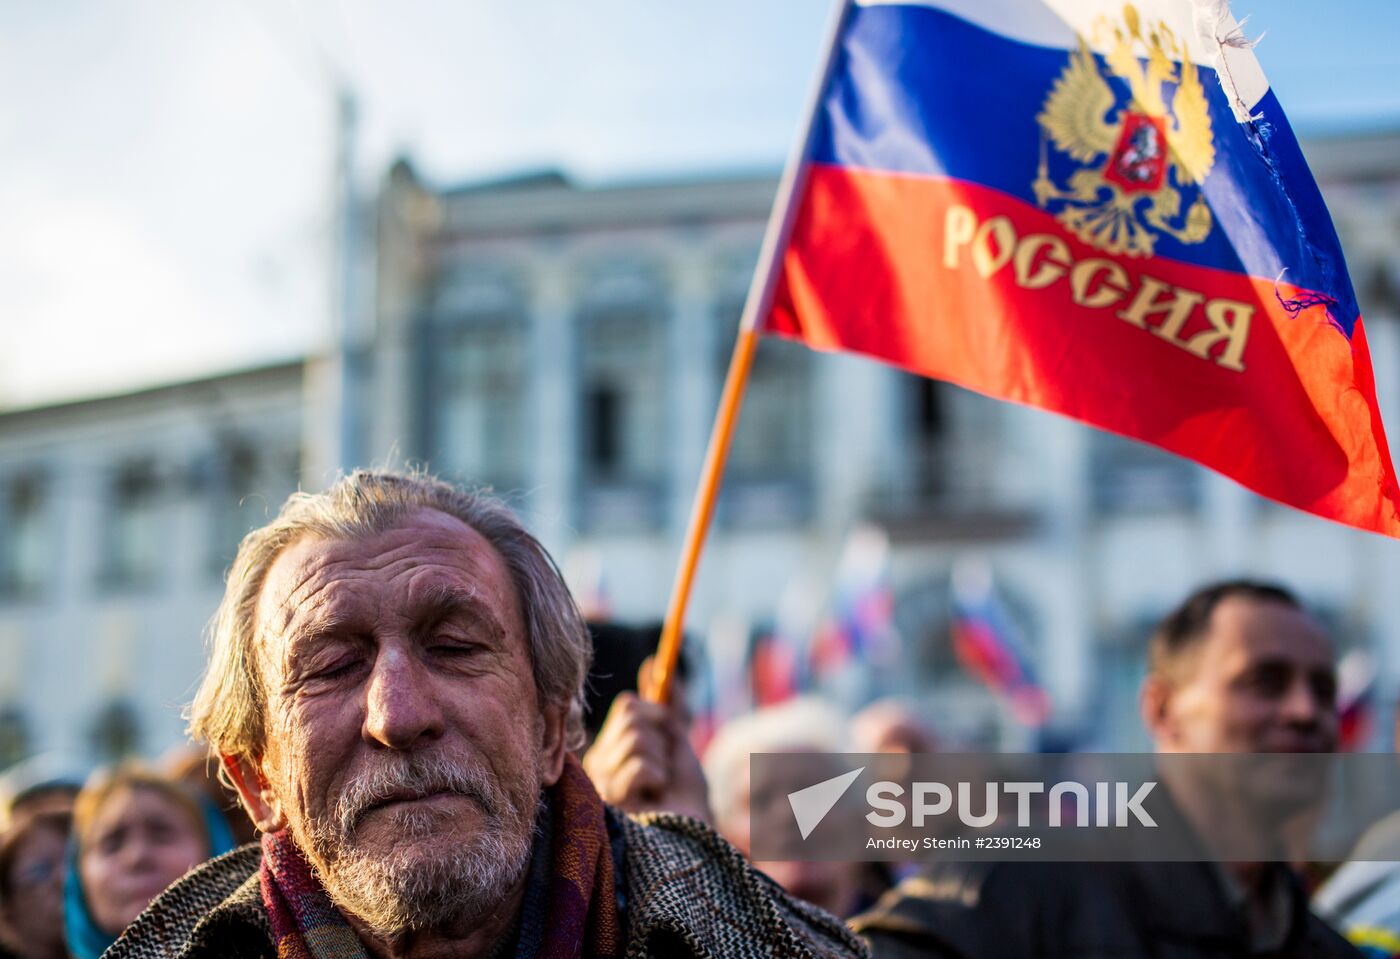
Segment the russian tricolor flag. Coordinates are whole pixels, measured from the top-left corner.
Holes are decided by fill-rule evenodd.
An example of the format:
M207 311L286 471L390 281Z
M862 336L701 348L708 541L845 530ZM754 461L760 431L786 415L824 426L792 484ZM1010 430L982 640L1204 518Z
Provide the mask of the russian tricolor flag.
M1051 701L1039 681L1018 631L997 594L989 567L964 561L952 571L950 594L951 603L950 638L955 656L964 669L1007 703L1016 719L1024 725L1041 726L1049 719Z
M894 3L871 1L844 9L813 123L766 331L797 338L818 349L856 351L996 397L1054 411L1198 460L1270 498L1364 529L1400 535L1400 497L1377 406L1366 337L1334 229L1293 133L1239 29L1220 0L1154 0L1127 5L1096 0L936 0Z

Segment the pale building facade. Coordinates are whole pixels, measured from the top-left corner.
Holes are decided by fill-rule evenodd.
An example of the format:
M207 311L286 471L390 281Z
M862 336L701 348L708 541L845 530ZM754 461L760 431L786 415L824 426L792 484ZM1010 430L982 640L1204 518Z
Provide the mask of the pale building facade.
M318 488L344 463L418 463L465 483L489 485L508 496L570 573L600 568L607 605L620 620L659 619L666 602L714 409L777 177L765 175L662 180L614 187L580 187L552 173L455 189L431 189L400 163L362 211L341 343L307 360L118 398L0 414L0 744L105 755L133 736L146 753L173 744L203 659L202 631L220 595L219 574L237 538L299 483ZM1193 465L1044 413L1001 404L852 356L824 355L772 338L761 342L720 505L687 620L700 646L717 634L746 636L772 624L786 595L804 595L818 617L851 530L873 523L887 532L904 667L882 673L885 688L919 696L949 741L1019 747L1035 740L957 666L948 638L949 574L960 559L990 567L1055 704L1051 727L1059 740L1116 749L1143 745L1134 703L1148 628L1173 602L1207 579L1245 574L1283 580L1319 609L1346 645L1371 649L1383 666L1382 700L1393 702L1400 638L1400 545L1272 505ZM1392 436L1400 436L1400 135L1316 141L1307 148L1350 256Z
M222 592L222 579L242 534L265 519L297 485L300 467L303 364L295 362L114 397L0 413L0 766L26 753L55 751L78 763L111 759L128 752L151 754L179 742L184 734L181 707L189 700L204 664L204 631Z

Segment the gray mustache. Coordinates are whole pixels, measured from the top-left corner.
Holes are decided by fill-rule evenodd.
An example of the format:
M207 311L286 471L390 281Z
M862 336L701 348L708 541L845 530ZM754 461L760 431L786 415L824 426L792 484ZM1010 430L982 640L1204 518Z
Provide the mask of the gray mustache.
M335 805L332 815L342 837L349 837L372 810L392 799L407 794L414 798L443 793L460 795L474 802L494 824L511 808L509 800L494 779L476 765L466 766L446 759L419 756L369 770L349 783Z

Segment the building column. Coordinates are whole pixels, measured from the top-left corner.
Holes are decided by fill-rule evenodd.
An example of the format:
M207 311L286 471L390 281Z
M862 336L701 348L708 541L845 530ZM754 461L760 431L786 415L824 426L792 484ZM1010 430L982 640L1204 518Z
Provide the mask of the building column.
M564 255L539 253L532 274L530 338L532 364L529 392L536 444L533 458L536 465L533 490L526 505L533 529L553 555L562 559L574 539L577 526L574 507L579 443L579 415L577 397L577 351L568 263Z
M815 514L827 533L841 539L850 526L865 515L879 474L881 431L869 425L895 414L887 408L888 392L879 387L889 371L875 360L848 354L821 354L814 368L816 414L814 418Z
M668 332L668 403L670 416L668 468L670 473L668 540L681 543L699 482L705 452L719 400L723 370L718 368L719 347L715 339L721 334L714 319L707 265L703 251L690 244L673 260L671 277L673 289Z
M1205 525L1204 562L1201 579L1235 578L1261 566L1263 557L1257 555L1256 538L1250 535L1250 514L1257 511L1251 500L1255 495L1234 481L1212 471L1204 471L1202 495L1203 519Z
M1047 594L1045 646L1042 651L1044 682L1064 721L1070 724L1080 721L1094 691L1095 624L1101 603L1092 570L1093 516L1089 475L1090 435L1088 427L1041 412L1025 422L1041 439L1032 445L1043 476L1042 488L1047 492L1044 508L1048 522L1044 541L1045 555L1054 559L1046 568L1053 586Z

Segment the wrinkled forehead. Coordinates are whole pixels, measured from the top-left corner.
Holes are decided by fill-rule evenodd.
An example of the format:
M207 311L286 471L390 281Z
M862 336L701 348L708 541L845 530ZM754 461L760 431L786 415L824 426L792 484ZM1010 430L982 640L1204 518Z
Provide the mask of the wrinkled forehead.
M407 514L385 530L354 538L335 538L308 534L294 541L278 555L269 569L257 602L258 642L266 652L269 645L302 630L334 622L357 621L363 624L433 602L445 594L474 599L502 619L501 627L520 629L519 602L504 561L492 545L478 532L456 518L429 508Z

